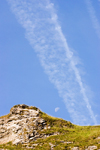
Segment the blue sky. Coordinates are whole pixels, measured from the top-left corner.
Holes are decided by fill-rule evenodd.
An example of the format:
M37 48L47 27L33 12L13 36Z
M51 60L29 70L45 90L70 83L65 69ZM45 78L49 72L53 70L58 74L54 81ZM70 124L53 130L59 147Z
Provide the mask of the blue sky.
M76 124L85 125L89 125L100 124L100 111L99 107L100 93L99 91L100 87L100 68L99 70L100 62L100 50L100 16L99 18L100 10L100 1L86 0L81 1L79 0L75 1L71 0L70 1L52 0L16 0L2 0L0 7L0 97L1 101L0 110L0 115L3 115L9 113L10 108L14 105L23 103L29 105L37 106L43 111L53 116L62 118L70 121Z

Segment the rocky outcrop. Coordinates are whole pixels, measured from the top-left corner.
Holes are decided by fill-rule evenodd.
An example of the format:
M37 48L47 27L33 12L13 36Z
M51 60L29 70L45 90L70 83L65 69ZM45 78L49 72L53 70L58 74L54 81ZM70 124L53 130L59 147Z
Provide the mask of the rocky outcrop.
M44 145L45 143L46 142L40 142L39 144L39 141L45 141L47 140L48 142L47 145L47 149L51 149L52 150L56 149L59 144L63 145L65 145L65 149L80 150L82 150L82 148L78 147L78 144L75 148L75 141L70 141L70 139L64 137L67 137L69 133L73 134L75 136L74 132L77 132L77 130L75 130L76 126L75 126L71 123L62 119L57 118L49 116L46 114L42 112L37 108L36 107L28 106L24 104L20 105L16 105L13 107L11 109L9 114L5 116L0 117L0 146L1 144L8 145L4 143L12 142L12 145L17 147L21 144L23 148L25 145L25 149L34 149L40 146L40 147ZM91 143L91 146L87 145L83 148L86 150L91 150L98 149L96 148L98 147ZM96 140L95 144L96 143L100 144L100 136L99 133L97 137L95 136L91 137ZM63 135L64 138L59 138L59 137ZM49 138L47 138L49 139L44 139L50 136L53 136ZM38 140L38 139L42 139L42 140ZM83 130L84 128L80 129ZM52 140L51 140L50 139L52 138Z
M85 150L96 150L97 148L97 146L90 146Z
M34 107L30 107L26 105L22 104L23 105L15 105L15 106L11 108L10 113L6 116L2 118L0 118L0 144L6 143L10 141L12 141L13 144L24 143L28 143L32 140L36 140L38 138L44 138L49 136L51 135L46 135L42 133L38 132L44 130L51 127L49 125L48 126L45 120L39 117L40 110L38 108Z
M88 148L84 150L96 150L97 148L97 146L88 146ZM81 148L77 147L73 147L72 150L81 150Z

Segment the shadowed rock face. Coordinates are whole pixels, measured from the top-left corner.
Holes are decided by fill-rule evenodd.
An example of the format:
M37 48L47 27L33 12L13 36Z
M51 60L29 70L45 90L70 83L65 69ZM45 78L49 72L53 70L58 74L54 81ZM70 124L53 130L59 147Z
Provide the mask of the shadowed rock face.
M24 143L28 143L32 140L36 140L38 138L43 138L50 135L47 135L41 134L37 131L45 129L50 128L50 126L47 126L47 124L45 120L39 117L40 110L38 108L34 107L30 107L24 104L20 105L16 105L13 107L11 109L9 114L0 118L0 144L6 143L10 141L12 141L13 144Z

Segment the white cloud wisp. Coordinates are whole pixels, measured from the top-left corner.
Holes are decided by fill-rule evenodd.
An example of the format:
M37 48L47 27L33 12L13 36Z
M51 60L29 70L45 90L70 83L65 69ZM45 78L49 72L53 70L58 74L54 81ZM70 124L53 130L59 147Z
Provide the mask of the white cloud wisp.
M57 89L60 96L62 97L68 111L73 120L73 123L83 125L91 124L95 124L97 123L89 102L89 100L85 86L85 84L82 80L79 69L79 60L75 57L73 53L70 49L65 38L60 25L59 24L57 15L55 11L54 6L49 0L17 0L8 0L11 6L11 8L14 14L15 14L18 21L25 29L26 33L26 37L36 52L45 71L48 75L50 81L54 84Z
M85 0L85 1L87 5L87 9L88 7L89 12L92 22L94 28L99 38L100 38L100 24L97 17L96 16L95 10L92 4L91 0Z

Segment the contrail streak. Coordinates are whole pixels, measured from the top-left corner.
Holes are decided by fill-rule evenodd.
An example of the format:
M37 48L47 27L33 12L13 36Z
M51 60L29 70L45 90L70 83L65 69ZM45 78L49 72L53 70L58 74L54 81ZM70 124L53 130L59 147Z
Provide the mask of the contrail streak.
M100 39L100 24L97 17L96 16L95 10L92 4L91 0L85 0L86 3L88 8L89 12L93 25L94 29L95 29L98 36Z
M74 123L83 125L90 124L94 123L95 125L97 123L94 115L90 105L85 86L85 83L82 81L81 74L79 67L79 63L80 63L78 58L74 56L73 52L70 49L68 45L58 21L58 17L55 11L53 3L52 3L48 0L8 0L11 6L11 8L13 12L21 25L25 28L26 33L26 37L29 41L33 48L36 52L43 67L45 71L48 75L50 81L54 84L57 89L60 96L62 97L67 109L70 114L72 118Z

